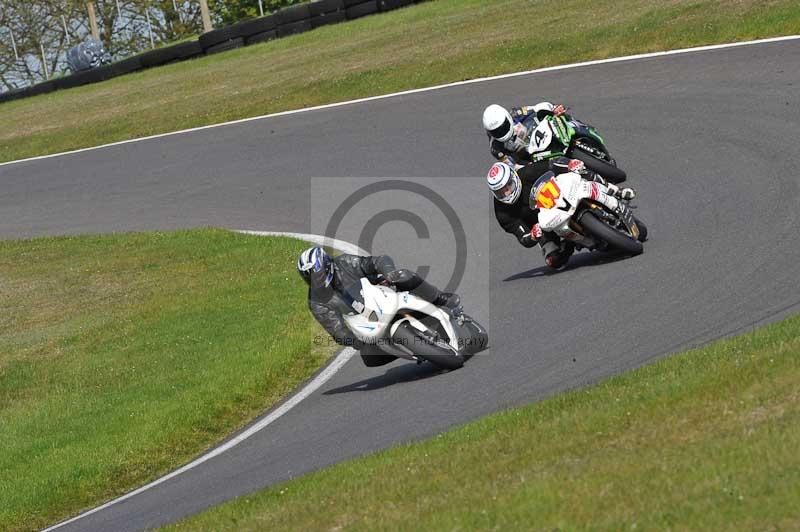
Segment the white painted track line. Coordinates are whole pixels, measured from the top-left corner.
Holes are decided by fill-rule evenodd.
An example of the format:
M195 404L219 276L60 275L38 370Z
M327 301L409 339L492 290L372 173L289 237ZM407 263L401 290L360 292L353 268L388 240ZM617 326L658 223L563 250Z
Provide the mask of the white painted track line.
M271 424L285 414L318 389L342 368L357 352L351 348L345 348L318 374L297 392L267 415L233 438L187 464L133 491L74 517L47 528L44 532L54 530L126 500L181 474L225 452L251 437ZM241 233L259 236L281 236L294 238L306 241L313 244L330 246L345 253L368 254L357 246L341 240L331 239L318 235L294 233L240 230Z
M236 230L240 233L261 236L280 236L294 238L315 244L321 246L327 246L344 253L360 255L368 255L369 253L356 245L341 240L329 238L325 236L301 233L285 232L259 231L243 230Z
M52 154L33 157L0 163L0 167L15 164L102 149L110 147L209 129L222 127L270 118L339 107L378 100L465 85L535 74L583 67L595 65L706 51L800 39L800 35L786 36L738 42L640 54L547 67L531 70L474 79L381 95L287 111L252 117L165 133L121 141L90 147Z

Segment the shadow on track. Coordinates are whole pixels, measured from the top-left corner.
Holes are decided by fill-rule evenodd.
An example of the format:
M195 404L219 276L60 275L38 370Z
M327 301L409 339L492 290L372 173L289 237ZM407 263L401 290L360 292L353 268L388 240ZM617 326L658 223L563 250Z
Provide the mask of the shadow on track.
M561 274L568 271L583 267L597 266L615 262L629 258L629 255L612 252L596 252L581 252L574 254L570 259L566 267L560 270L554 270L548 266L544 265L522 272L513 275L503 279L503 283L522 279L528 279Z
M419 365L415 363L408 363L400 366L393 367L387 370L384 374L366 379L350 384L323 392L323 395L329 395L353 392L361 392L375 390L396 384L429 378L443 373L443 370L429 363Z

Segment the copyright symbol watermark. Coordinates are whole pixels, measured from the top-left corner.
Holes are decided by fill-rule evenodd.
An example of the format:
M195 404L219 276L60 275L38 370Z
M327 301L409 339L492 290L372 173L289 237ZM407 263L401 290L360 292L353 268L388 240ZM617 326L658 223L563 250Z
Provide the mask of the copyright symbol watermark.
M440 289L450 292L458 291L464 280L470 258L481 244L468 236L468 230L460 212L446 197L454 191L461 192L469 183L467 179L458 178L422 180L403 178L378 179L354 178L319 178L312 180L312 230L330 239L329 246L335 238L354 244L371 254L386 254L393 257L397 266L416 270L424 278L434 277ZM479 194L486 191L478 189Z

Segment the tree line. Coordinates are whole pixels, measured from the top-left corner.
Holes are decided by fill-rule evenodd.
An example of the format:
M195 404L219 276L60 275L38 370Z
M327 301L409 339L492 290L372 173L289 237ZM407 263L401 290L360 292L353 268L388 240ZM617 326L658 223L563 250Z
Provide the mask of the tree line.
M67 73L66 52L91 35L87 2L83 0L1 0L0 5L0 91L24 86ZM199 0L92 0L100 40L116 60L156 47L197 36L203 31ZM208 0L213 26L220 27L247 18L258 16L305 0L253 0Z

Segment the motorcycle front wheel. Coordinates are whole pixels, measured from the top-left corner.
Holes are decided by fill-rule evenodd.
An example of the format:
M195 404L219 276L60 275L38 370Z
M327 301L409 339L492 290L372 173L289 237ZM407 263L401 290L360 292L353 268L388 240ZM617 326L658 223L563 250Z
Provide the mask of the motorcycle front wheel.
M608 225L593 215L593 213L586 211L580 219L580 223L586 233L590 236L605 242L611 247L615 249L626 253L630 255L640 255L643 251L643 246L641 242L627 234L620 231Z
M452 350L441 347L437 345L410 324L406 322L401 324L397 329L393 336L394 340L409 348L417 356L428 361L437 366L444 369L453 370L461 368L464 363L464 358L459 354L452 353Z

